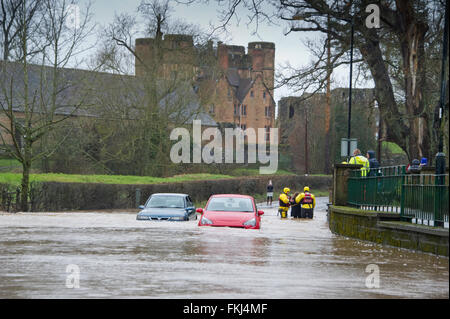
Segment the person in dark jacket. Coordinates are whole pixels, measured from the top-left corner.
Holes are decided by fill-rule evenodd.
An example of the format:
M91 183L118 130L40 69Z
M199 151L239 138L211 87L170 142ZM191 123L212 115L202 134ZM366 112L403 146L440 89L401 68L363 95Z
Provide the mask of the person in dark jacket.
M366 156L369 162L369 171L368 176L377 176L378 170L378 169L380 166L379 162L378 161L376 158L375 151L371 150L368 150Z
M297 191L291 199L291 217L296 218L300 218L301 216L301 205L300 203L296 203L295 200L298 196L300 193L298 192Z
M421 169L420 162L418 159L413 159L411 163L411 164L408 165L406 169L406 172L410 174L420 174Z
M267 186L267 205L268 207L270 203L270 206L272 206L273 194L273 187L272 180L269 180L269 182Z

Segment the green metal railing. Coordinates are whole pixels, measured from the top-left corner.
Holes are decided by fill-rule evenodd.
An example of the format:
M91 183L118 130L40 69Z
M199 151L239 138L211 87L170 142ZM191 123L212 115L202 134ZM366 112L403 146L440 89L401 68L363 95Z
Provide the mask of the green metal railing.
M449 192L448 175L406 175L404 183L402 187L403 198L401 208L401 217L408 219L415 223L423 224L433 226L442 226L449 221L449 198L448 200Z
M448 204L449 188L449 182L448 175L414 174L416 175L406 174L406 166L398 166L394 167L383 167L378 169L367 176L361 176L361 170L351 170L348 182L348 204L362 209L389 212L399 213L402 219L417 223L433 226L442 226L448 223L449 208Z
M383 167L376 170L376 172L369 172L368 176L361 176L361 170L351 170L348 182L348 204L363 209L390 212L395 212L400 213L401 208L402 185L407 167L403 166L396 166L394 167Z

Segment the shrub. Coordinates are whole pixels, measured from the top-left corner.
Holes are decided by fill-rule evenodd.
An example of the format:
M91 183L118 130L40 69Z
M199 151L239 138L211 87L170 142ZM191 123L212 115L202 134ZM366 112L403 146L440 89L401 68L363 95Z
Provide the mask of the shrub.
M291 176L244 177L238 178L156 184L137 185L117 184L83 183L39 182L33 182L30 188L31 211L54 211L77 210L120 209L136 208L136 190L140 189L140 204L144 204L148 197L154 193L185 193L190 195L195 202L205 201L213 194L235 193L252 195L265 193L268 180L272 179L275 192L280 192L282 188L288 186L293 191L301 191L305 185L309 186L312 192L319 189L323 190L328 189L331 184L331 176ZM9 184L0 184L0 191L3 195L7 193L11 195L2 197L1 201L3 210L7 210L3 205L7 206L8 201L14 201L14 191Z

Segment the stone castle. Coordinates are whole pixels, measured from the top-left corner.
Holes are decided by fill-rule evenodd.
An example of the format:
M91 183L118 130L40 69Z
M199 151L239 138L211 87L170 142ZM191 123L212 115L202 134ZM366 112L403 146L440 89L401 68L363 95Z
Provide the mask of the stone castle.
M269 138L269 129L275 125L275 102L273 97L274 85L275 44L267 42L252 42L248 44L247 53L245 46L227 45L218 41L216 48L211 41L202 52L194 43L192 36L168 34L158 39L148 38L135 39L136 54L135 71L136 76L144 76L148 70L145 65L153 65L157 62L160 67L159 76L166 78L177 76L184 76L192 82L204 108L221 128L232 127L239 127L243 129L252 128L256 130L260 128L266 128L266 138Z

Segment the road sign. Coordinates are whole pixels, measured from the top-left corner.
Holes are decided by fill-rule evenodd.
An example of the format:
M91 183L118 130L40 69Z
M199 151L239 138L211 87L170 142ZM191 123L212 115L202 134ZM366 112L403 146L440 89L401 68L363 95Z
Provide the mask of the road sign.
M349 139L345 138L341 138L341 157L345 157L350 156L354 153L353 152L357 147L357 139L355 138L351 138ZM348 141L350 141L350 152L348 152Z

